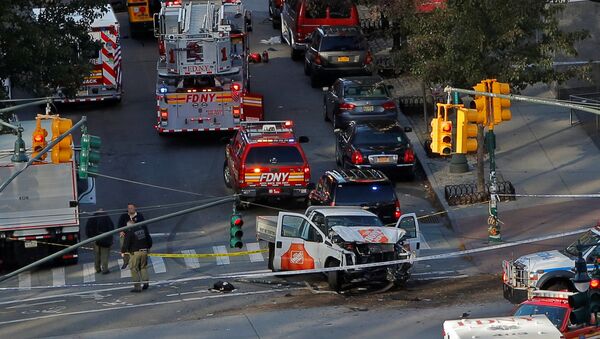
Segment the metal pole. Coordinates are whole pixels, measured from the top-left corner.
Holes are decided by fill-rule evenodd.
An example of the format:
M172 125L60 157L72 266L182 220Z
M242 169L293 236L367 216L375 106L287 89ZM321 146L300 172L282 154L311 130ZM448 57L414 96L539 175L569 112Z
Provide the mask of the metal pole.
M40 105L46 103L50 103L52 102L52 98L46 98L46 99L34 101L32 102L18 105L0 109L0 113L2 113L16 110L22 108L30 106Z
M488 242L501 242L501 237L500 226L497 208L499 198L497 192L498 192L495 159L495 134L491 125L486 134L486 140L490 161L490 199L489 206L488 229Z
M0 186L0 193L21 173L26 169L34 162L40 160L41 156L45 154L63 139L74 131L80 126L86 122L86 116L82 116L80 121L74 125L67 131L51 142L41 151L34 157L27 162L23 168L19 169L14 173L4 182Z
M226 198L220 199L213 202L165 215L130 225L115 229L97 236L92 237L57 252L19 269L0 277L0 283L23 272L61 256L82 246L108 236L134 227L143 225L168 219L200 210L228 202L233 201L236 196L231 196Z

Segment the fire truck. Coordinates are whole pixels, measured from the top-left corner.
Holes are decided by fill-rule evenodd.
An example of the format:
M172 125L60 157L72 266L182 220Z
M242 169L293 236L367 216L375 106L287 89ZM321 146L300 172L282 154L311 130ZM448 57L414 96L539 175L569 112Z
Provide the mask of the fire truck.
M236 130L242 121L257 121L263 119L263 96L249 92L249 71L247 58L249 45L248 34L251 24L249 11L245 10L240 0L221 3L192 1L185 3L165 3L155 21L155 35L158 39L160 56L157 65L156 97L157 101L157 120L156 129L161 134L187 132Z

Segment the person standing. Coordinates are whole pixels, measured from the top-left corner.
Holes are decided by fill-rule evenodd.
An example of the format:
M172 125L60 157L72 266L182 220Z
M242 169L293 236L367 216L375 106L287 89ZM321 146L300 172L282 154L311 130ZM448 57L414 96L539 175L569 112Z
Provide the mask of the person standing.
M127 208L127 213L122 214L119 219L118 224L118 228L125 227L128 223L128 221L133 221L134 223L141 222L145 220L144 216L136 211L136 206L132 203L128 203ZM130 258L130 253L122 253L123 260L124 262L121 269L125 269L128 265ZM120 232L119 237L120 245L122 249L123 243L125 235L125 232Z
M111 219L101 207L98 211L94 212L93 216L86 222L86 236L89 238L114 230L114 225ZM95 266L96 273L108 274L109 272L108 264L110 249L113 243L113 238L111 234L94 242Z
M152 246L152 239L146 225L141 226L135 226L127 230L125 233L123 244L121 251L123 253L130 253L129 266L130 264L131 276L135 287L130 292L141 292L141 291L149 288L149 279L147 269L148 251Z

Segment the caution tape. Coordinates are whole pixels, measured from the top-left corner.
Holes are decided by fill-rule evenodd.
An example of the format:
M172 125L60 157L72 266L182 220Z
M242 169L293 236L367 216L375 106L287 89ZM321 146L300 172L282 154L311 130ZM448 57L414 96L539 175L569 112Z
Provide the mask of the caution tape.
M194 254L172 253L148 253L148 257L149 256L168 258L197 258L220 257L224 257L243 256L251 254L264 253L269 251L266 249L262 249L260 250L256 250L236 252L226 253L208 253Z

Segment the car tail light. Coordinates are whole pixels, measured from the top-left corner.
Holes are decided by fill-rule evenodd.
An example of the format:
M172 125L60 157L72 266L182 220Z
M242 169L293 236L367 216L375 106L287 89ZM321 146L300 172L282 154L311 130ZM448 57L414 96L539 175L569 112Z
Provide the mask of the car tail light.
M382 106L385 110L392 110L396 109L396 105L393 101L390 101L383 103Z
M169 63L173 63L175 62L174 57L174 50L172 49L170 49L168 53L169 55Z
M339 109L344 110L353 110L356 106L356 105L349 103L341 103L339 107Z
M232 83L230 86L231 91L239 91L241 89L241 85L238 83Z
M504 283L507 283L508 282L508 278L506 272L503 271L503 273L502 278Z
M590 288L595 289L599 288L600 286L600 279L595 278L590 281Z
M258 168L255 168L251 171L254 173L261 173L261 168L257 167Z
M161 121L167 121L169 116L168 111L166 108L161 108L160 111L160 117Z
M320 54L317 53L315 57L314 62L315 64L320 65L322 64L322 62Z
M310 168L307 164L307 166L305 166L303 170L304 172L304 179L305 181L309 181L310 179Z
M414 162L415 159L414 152L412 149L413 148L408 148L405 150L404 157L404 163L410 163Z
M365 64L369 65L370 64L372 63L373 59L370 51L368 51L365 59Z
M400 208L400 204L399 200L396 200L395 205L395 210L394 215L395 219L399 219L400 218L402 214Z
M293 122L290 120L288 120L284 122L284 126L287 128L289 128L293 127Z
M144 6L140 6L139 9L140 13L144 14L146 11L146 7Z
M232 112L233 118L237 118L236 119L240 118L241 114L241 110L239 106L236 106L232 108Z
M165 47L164 42L163 40L159 40L158 46L159 48L159 54L160 56L164 56L165 52Z
M363 160L363 156L359 150L354 150L352 153L351 160L353 164L362 164L364 159Z

